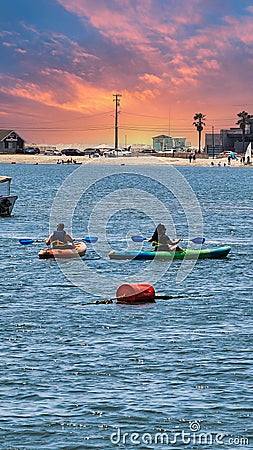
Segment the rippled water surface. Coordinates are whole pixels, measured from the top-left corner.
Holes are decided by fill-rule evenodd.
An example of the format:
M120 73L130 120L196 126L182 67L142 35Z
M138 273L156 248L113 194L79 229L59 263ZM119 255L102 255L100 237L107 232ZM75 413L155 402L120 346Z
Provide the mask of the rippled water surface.
M0 449L55 449L85 449L140 448L151 449L252 448L252 281L253 172L251 168L182 167L177 169L196 194L203 217L203 235L206 239L205 247L230 245L233 250L225 260L199 260L186 278L178 284L176 278L182 263L157 262L152 269L157 294L170 294L173 298L142 306L99 305L87 304L99 298L115 296L115 279L119 285L133 275L142 281L151 282L150 262L134 261L120 264L107 258L107 245L100 239L94 248L89 244L85 258L86 270L76 266L77 286L63 273L71 262L65 261L63 270L55 261L39 260L37 254L44 244L38 243L24 247L17 242L19 237L45 238L48 234L50 210L57 191L70 174L74 174L71 191L65 198L67 212L84 177L75 168L53 165L2 165L0 174L13 176L12 191L19 195L11 218L0 218L1 252L0 256L1 292L0 390L1 402L0 427ZM125 199L130 206L113 212L107 223L107 240L113 249L136 245L128 241L131 234L151 235L153 231L153 216L159 217L160 206L155 198L159 199L168 210L177 235L188 236L187 220L177 197L184 194L179 181L174 186L178 195L172 195L166 188L170 174L168 167L138 167L144 176L136 173L136 167L114 166L113 175L109 166L89 166L85 173L86 180L93 182L80 197L74 211L72 235L82 238L88 234L88 221L96 205L106 197L110 205L117 204L110 194L115 191L133 188L141 193ZM149 196L150 217L135 207L138 197L146 204L144 190ZM95 224L101 233L106 206L96 216ZM158 177L164 184L150 179ZM148 243L143 243L145 249L151 248Z

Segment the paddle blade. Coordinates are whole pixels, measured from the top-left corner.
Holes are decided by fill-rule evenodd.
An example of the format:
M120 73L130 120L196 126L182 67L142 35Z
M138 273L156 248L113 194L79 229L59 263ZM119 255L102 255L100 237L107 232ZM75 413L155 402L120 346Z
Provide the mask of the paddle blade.
M35 240L29 239L19 239L19 243L22 245L29 245L35 242L33 241Z
M90 243L94 243L98 241L98 237L85 237L84 240L85 242Z
M141 236L132 236L131 238L133 242L144 242L142 241L146 240L146 238Z
M191 241L196 244L203 244L205 242L205 238L197 237L198 238L193 238Z

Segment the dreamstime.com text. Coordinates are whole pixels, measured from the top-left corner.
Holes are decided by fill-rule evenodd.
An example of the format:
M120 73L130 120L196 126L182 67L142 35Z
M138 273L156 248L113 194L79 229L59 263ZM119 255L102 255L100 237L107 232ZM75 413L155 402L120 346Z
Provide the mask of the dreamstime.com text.
M181 444L186 445L192 444L193 445L213 445L230 446L244 447L249 445L249 440L247 437L237 436L232 436L226 433L217 433L200 431L200 422L194 421L195 422L190 422L189 431L181 430L166 432L149 433L149 432L140 433L136 431L126 432L119 427L115 427L115 432L111 433L110 438L112 444L117 445L121 444L125 445L130 444L138 446L141 445L177 445Z

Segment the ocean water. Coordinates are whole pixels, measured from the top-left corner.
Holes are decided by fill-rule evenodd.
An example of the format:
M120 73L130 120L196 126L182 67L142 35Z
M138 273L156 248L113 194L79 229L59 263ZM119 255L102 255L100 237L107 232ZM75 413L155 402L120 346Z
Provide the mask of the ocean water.
M13 176L12 192L19 195L11 218L0 218L0 271L1 283L0 306L0 401L0 449L7 450L135 449L214 448L247 449L253 447L252 418L252 278L253 172L251 168L183 167L173 170L168 167L94 166L22 165L0 164L1 174ZM158 221L165 223L170 234L190 238L202 235L207 239L203 247L231 246L231 252L225 260L201 260L184 271L180 262L157 262L150 267L150 262L138 261L119 263L108 259L109 249L137 248L141 245L131 242L131 234L150 236ZM95 246L89 245L83 263L66 261L59 265L54 261L39 260L38 252L43 246L42 242L23 247L18 241L19 237L44 238L48 235L51 222L68 220L70 212L72 219L72 235L83 238L90 233L100 238ZM153 304L138 306L110 304L89 304L95 300L115 296L115 287L129 280L153 283L158 294L171 295L170 300L158 300ZM144 241L143 248L151 248Z

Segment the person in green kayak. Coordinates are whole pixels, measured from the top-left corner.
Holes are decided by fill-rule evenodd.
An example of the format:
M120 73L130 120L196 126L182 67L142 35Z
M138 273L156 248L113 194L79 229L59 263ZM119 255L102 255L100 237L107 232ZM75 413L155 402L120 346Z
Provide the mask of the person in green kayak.
M57 226L57 230L53 231L50 235L46 241L46 245L50 245L51 244L53 248L58 248L63 249L70 248L74 248L74 242L72 238L64 229L64 224L60 222Z
M181 240L182 239L171 240L166 234L166 229L164 225L163 224L159 224L156 228L152 236L148 241L153 243L151 244L155 247L155 251L183 251L185 250L177 245Z

